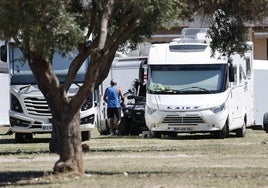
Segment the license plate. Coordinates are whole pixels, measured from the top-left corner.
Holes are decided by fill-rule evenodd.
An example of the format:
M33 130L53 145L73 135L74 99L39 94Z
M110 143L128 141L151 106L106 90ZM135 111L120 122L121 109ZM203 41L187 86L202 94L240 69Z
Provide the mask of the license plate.
M181 132L179 131L184 132L189 132L193 131L192 127L174 127L174 131Z
M52 125L42 125L42 130L49 131L53 130L52 129Z

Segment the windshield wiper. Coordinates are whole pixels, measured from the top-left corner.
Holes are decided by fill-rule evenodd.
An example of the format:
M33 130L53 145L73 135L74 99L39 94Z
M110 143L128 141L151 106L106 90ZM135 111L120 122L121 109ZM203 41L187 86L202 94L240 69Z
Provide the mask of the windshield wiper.
M182 93L181 90L167 89L168 90L164 90L163 92L168 93L177 94L178 93Z
M153 93L158 94L176 94L181 93L183 92L179 90L175 90L167 88L168 89L158 90L149 90Z
M199 87L195 86L191 87L189 87L181 89L180 91L188 91L186 90L190 91L197 90L195 91L200 91L208 93L211 93L211 91L206 89L206 88Z

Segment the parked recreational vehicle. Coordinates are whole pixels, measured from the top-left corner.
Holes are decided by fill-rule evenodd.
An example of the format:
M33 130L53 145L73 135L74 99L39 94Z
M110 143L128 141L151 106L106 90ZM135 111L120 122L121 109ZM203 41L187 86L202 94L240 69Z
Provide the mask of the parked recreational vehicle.
M105 89L110 86L111 79L117 80L117 86L121 89L125 96L125 104L133 103L133 99L129 99L126 97L130 94L128 90L134 88L134 81L137 79L144 81L144 75L147 79L146 71L147 73L144 63L148 58L145 56L139 56L137 57L116 57L113 62L109 73L107 77L99 87L99 97L98 110L99 108L98 117L98 121L97 126L100 134L109 134L109 122L107 116L107 108L106 104L103 100L103 97ZM124 134L129 134L128 128L125 122L124 117L120 126L122 130L120 131ZM123 111L127 113L129 111ZM139 126L139 124L136 125ZM141 125L146 126L147 125ZM136 128L139 129L139 127Z
M52 127L51 120L52 116L47 103L42 93L38 88L36 81L28 65L27 61L23 56L21 51L16 44L11 42L6 44L4 41L0 42L1 54L1 62L4 62L9 65L10 87L9 86L10 98L10 107L9 113L10 127L12 132L15 133L15 138L17 142L22 142L26 139L32 139L34 133L48 133L52 131ZM80 114L81 115L80 126L82 140L88 140L90 137L90 131L94 128L96 119L96 110L94 105L93 97L89 97L84 106L82 106ZM68 68L76 52L74 52L64 56L56 52L53 58L53 69L62 83L64 81L67 74ZM72 84L68 92L70 97L76 94L83 81L89 60L86 60L78 72L75 80L75 84Z
M248 51L243 58L239 54L232 55L232 61L228 61L227 57L217 53L211 58L211 50L206 35L207 29L198 29L188 28L183 30L182 42L177 43L155 44L151 47L148 59L148 73L146 101L146 110L145 115L146 123L151 132L153 137L161 137L162 133L171 136L175 136L179 133L203 133L208 132L212 134L217 138L225 138L229 132L235 132L237 137L241 137L245 136L246 127L250 126L254 123L253 115L254 111L253 100L253 91L252 50Z

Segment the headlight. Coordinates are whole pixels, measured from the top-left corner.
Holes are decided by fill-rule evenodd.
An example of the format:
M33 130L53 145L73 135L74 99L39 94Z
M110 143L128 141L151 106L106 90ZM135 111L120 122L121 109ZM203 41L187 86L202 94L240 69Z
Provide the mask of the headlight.
M128 114L130 113L130 110L126 108L124 111L127 115Z
M85 103L83 105L81 109L81 111L84 111L89 109L93 106L93 102L92 97L89 97Z
M11 110L22 113L23 111L20 103L18 99L12 94L11 97L11 102L10 100L11 104Z
M150 108L148 105L146 108L148 114L151 115L156 111L156 109Z
M88 123L93 124L94 123L94 119L95 117L93 113L92 115L85 117L80 120L80 124L82 125L85 124L90 124Z
M214 113L218 113L225 109L225 103L224 103L220 105L212 108L210 110Z

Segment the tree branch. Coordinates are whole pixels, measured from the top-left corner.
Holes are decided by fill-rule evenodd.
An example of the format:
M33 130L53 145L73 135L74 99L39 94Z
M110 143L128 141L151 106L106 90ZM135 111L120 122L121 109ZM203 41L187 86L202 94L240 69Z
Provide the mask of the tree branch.
M113 8L114 2L114 0L108 0L107 6L106 7L106 11L102 16L101 24L100 29L100 36L99 45L99 49L103 49L105 45L107 35L108 23L109 19L111 16Z
M73 82L78 71L86 59L90 54L90 51L91 47L86 48L84 45L81 50L80 48L79 54L75 57L75 58L70 65L62 90L63 88L66 91L68 91L70 87Z
M96 5L96 3L97 5L96 0L93 0L92 3L92 9L90 19L90 23L88 27L88 31L86 37L86 39L88 39L92 33L95 25L96 23L97 14L97 10L98 10Z
M118 46L122 43L119 43L119 42L127 40L128 37L129 39L129 34L133 32L132 31L136 29L136 28L139 24L141 17L141 15L139 11L133 11L135 12L131 12L124 20L121 27L118 28L112 35L108 40L106 45L105 48L108 49L112 47L113 46ZM127 38L124 37L127 36Z

